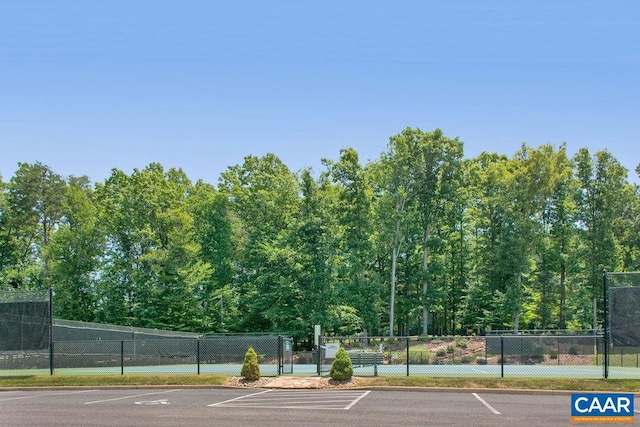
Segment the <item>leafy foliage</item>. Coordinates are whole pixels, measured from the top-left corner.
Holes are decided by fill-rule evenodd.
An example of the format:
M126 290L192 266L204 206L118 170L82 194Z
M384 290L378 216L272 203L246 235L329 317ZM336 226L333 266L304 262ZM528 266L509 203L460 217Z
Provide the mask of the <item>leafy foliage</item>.
M353 148L341 149L337 160L322 159L326 170L292 172L276 155L249 156L223 173L217 186L199 181L193 184L183 171L154 163L128 174L116 169L106 181L92 185L86 177L61 177L46 165L21 163L15 175L0 181L0 288L8 291L53 288L55 317L197 332L280 332L293 335L299 347L311 348L313 324L321 324L325 332L338 335L429 334L481 333L490 329L593 328L593 302L596 298L598 323L602 318L602 271L640 270L640 189L627 181L627 172L609 152L589 153L585 148L569 159L565 145L522 146L513 156L486 152L473 159L463 159L462 142L436 129L431 132L408 128L390 138L387 150L364 166Z

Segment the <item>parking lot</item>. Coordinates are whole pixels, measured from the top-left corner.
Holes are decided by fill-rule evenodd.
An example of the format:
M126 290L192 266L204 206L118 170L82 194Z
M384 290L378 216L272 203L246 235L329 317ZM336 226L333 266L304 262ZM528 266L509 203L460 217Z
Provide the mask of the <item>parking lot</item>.
M399 424L406 426L481 426L514 425L547 426L570 425L570 394L534 394L475 392L462 391L454 392L358 390L311 390L196 388L166 388L78 389L0 391L0 426L50 426L54 425L77 426L145 426L214 425L237 426L255 425L268 426L309 426L346 424L356 426L385 426Z

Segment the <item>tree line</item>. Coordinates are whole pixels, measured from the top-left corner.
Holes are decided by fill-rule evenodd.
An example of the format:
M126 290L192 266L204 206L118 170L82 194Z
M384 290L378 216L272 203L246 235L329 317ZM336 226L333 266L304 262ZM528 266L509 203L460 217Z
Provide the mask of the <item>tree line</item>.
M276 155L246 156L243 163L226 168L216 185L200 181L192 182L181 169L168 169L156 162L127 174L115 168L104 182L92 184L87 177L62 177L42 163L19 163L17 172L6 182L0 177L0 289L10 291L53 288L56 318L199 332L287 332L303 343L310 342L314 324L321 324L326 334L353 335L466 334L498 329L589 329L602 320L602 271L638 271L640 262L639 187L628 182L628 172L607 150L591 154L585 147L569 158L565 145L522 146L512 157L487 151L472 159L464 158L463 142L436 129L431 132L408 128L391 137L381 157L362 165L356 150L346 147L335 160L323 159L323 171L291 171Z

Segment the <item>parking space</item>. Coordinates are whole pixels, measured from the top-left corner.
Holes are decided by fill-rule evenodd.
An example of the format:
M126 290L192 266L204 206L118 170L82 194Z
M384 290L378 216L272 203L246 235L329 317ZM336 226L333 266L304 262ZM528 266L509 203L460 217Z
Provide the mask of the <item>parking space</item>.
M366 396L371 392L358 390L352 391L346 390L340 391L299 390L265 390L225 401L209 405L211 407L261 408L278 409L297 409L320 410L349 410L360 400Z

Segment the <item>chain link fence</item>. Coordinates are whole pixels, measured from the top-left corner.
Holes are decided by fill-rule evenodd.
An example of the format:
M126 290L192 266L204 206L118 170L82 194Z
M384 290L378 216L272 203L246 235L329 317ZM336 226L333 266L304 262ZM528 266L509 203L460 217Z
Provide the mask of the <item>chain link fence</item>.
M192 374L210 373L239 375L247 349L251 346L257 352L262 376L274 376L291 371L289 367L292 363L292 352L286 352L284 342L291 339L278 336L242 336L232 337L193 339L183 338L173 339L169 338L159 339L108 341L66 341L54 343L53 354L53 366L56 374Z
M497 336L476 337L333 337L321 337L320 355L316 369L321 374L329 371L336 349L342 345L350 356L354 367L354 375L360 376L395 375L421 375L439 377L559 377L603 378L603 335L579 335L573 336L559 335L541 336L511 335ZM640 376L640 370L634 374Z
M217 374L240 375L246 352L250 346L257 352L262 376L275 376L293 372L292 338L277 336L227 336L217 338L175 338L132 340L61 341L53 343L50 351L22 351L0 352L0 375L15 375L54 374L58 375L143 374Z

